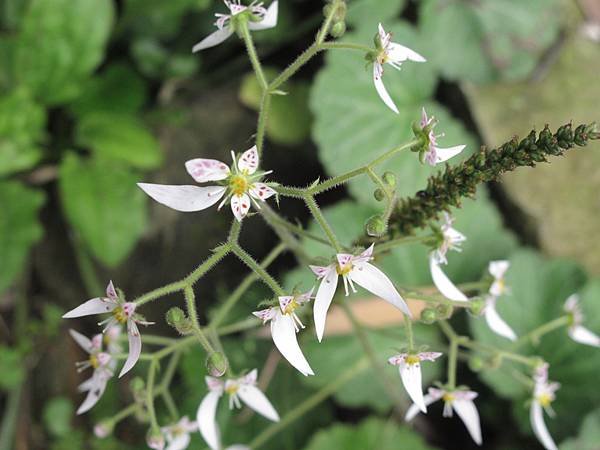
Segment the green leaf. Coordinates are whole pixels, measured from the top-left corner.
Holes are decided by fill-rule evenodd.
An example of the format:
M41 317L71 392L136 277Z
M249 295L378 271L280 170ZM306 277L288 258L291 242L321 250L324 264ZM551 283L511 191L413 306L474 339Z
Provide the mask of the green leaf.
M343 424L335 424L329 428L320 430L313 438L305 450L363 450L367 449L388 450L408 449L413 450L429 450L434 448L428 445L420 435L405 427L401 427L391 421L386 422L375 418L370 418L357 425Z
M48 431L55 437L62 437L68 434L71 430L71 425L70 423L73 416L74 409L70 400L64 397L56 397L49 400L46 404L43 411L43 420Z
M110 113L128 113L132 114L138 112L146 100L146 86L144 81L129 65L118 63L110 66L100 74L86 81L83 91L77 99L68 106L75 115L82 116L95 112Z
M0 270L0 294L8 287L21 272L24 267L31 246L42 237L43 230L38 221L38 212L44 201L44 194L40 191L27 188L17 182L9 181L0 181L0 205L2 205L2 212L0 216L0 261L2 261L2 270Z
M159 144L149 130L137 119L133 116L124 114L102 113L93 113L83 117L77 126L76 141L78 145L88 148L98 156L122 161L142 169L149 169L158 167L162 163L163 155Z
M40 159L42 152L39 145L44 136L46 121L46 113L44 109L33 101L24 89L20 89L10 93L4 97L0 97L0 176L28 169L35 165Z
M397 18L406 4L406 0L352 0L348 6L348 11L346 17L346 22L351 25L362 29L369 30L373 37L377 31L377 26L380 22L385 26L388 21Z
M5 346L0 346L0 389L7 391L17 387L21 383L22 383L25 377L25 368L23 364L23 354L18 349Z
M60 168L60 192L64 211L71 225L80 235L83 241L98 260L110 267L114 267L124 260L131 251L144 230L147 223L146 200L142 192L137 188L136 183L139 179L136 173L107 160L85 160L71 153L64 159Z
M20 83L29 87L38 99L48 105L60 104L76 97L82 87L82 82L89 76L102 60L113 22L114 8L112 0L31 0L31 4L22 22L22 29L18 38L14 71Z
M536 253L529 251L519 251L510 258L511 265L506 277L506 282L513 294L501 297L497 304L498 313L515 331L518 336L522 336L541 325L561 316L565 300L571 293L580 292L582 306L585 313L585 326L600 334L600 303L596 301L600 293L600 280L593 280L584 285L586 278L581 268L573 263L562 260L545 260ZM600 392L596 389L597 363L597 349L576 343L569 338L566 329L562 328L544 336L539 345L527 344L520 349L527 355L538 355L550 363L550 378L561 383L562 387L557 393L557 398L553 406L560 420L554 421L549 425L553 435L559 436L574 432L582 415L592 410L600 401ZM528 428L524 403L532 394L510 376L513 370L523 371L525 367L504 362L502 368L481 372L481 378L499 394L515 401L516 416L523 419L524 427ZM511 342L490 332L483 318L470 318L470 324L476 339L502 349L511 350Z
M577 438L571 438L564 442L559 446L560 450L598 450L598 444L600 441L600 410L597 410L587 415L582 424Z
M419 120L422 107L439 119L440 123L435 132L445 132L445 137L438 142L443 146L465 144L472 150L476 144L460 124L452 119L447 111L437 103L428 100L433 93L437 81L432 65L406 62L399 72L388 66L384 75L386 84L401 113L395 114L387 108L378 96L373 84L372 70L364 67L364 61L343 52L331 52L328 56L326 66L319 74L312 90L310 104L315 117L313 136L319 147L319 156L329 175L337 175L368 163L383 153L412 139L411 123ZM437 170L420 164L415 153L406 150L375 169L380 173L387 169L397 174L399 195L412 195L425 184L426 178ZM377 204L372 195L375 187L368 177L362 176L348 184L350 191L356 198L365 203ZM394 33L394 39L420 52L420 45L416 34L412 27L404 23L398 23L389 27ZM348 40L367 43L372 39L368 34L362 33L349 36ZM455 158L451 162L457 162L467 156L467 151Z

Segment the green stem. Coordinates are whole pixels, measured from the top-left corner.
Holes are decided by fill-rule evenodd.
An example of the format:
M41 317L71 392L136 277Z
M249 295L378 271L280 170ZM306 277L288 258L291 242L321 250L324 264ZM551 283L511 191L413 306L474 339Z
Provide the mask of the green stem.
M193 288L188 285L184 290L184 294L189 318L191 319L193 326L193 333L203 348L204 348L208 355L212 355L215 351L208 339L206 337L200 326L197 315L195 300L195 296Z
M166 389L161 392L161 396L165 404L173 422L177 422L180 417L180 414L178 409L169 390Z
M304 198L306 204L313 217L318 223L337 253L342 253L343 249L334 233L332 228L328 223L312 195L306 194Z
M447 299L443 297L439 296L435 296L425 295L418 292L405 289L399 288L403 297L409 298L415 300L423 301L429 303L449 305L450 306L460 308L469 308L470 306L468 302L455 301Z
M449 352L448 356L447 377L447 383L450 390L454 389L456 386L456 374L458 350L458 340L455 338L451 338Z
M245 264L272 290L275 295L280 296L286 295L284 291L279 284L261 265L256 262L252 256L247 253L244 249L237 245L233 245L232 248L232 252Z
M324 22L318 32L315 41L315 45L318 46L322 44L326 38L330 30L334 17L336 15L339 4L336 0L329 4L330 10L326 17Z
M264 73L259 59L249 30L247 21L239 21L239 29L241 36L245 43L248 54L254 71L260 84L263 91L265 91L268 87L268 83Z
M255 141L259 155L259 157L262 153L268 121L268 117L270 112L271 100L271 94L269 90L264 90L262 95L258 118L256 137Z
M158 359L153 359L150 364L148 375L146 390L146 406L151 426L153 432L159 431L159 427L156 416L155 412L154 403L155 392L154 391L154 387L156 371L158 363Z
M22 393L23 391L24 383L23 381L9 391L5 405L5 409L3 413L1 426L0 427L0 450L13 450L15 431L19 414Z
M411 236L399 238L376 244L374 248L374 255L380 254L390 250L396 247L408 244L417 243L426 241L432 237L432 235L427 235L423 236Z
M518 348L522 346L528 342L532 342L535 344L537 344L541 337L546 334L563 327L568 326L569 322L569 316L561 316L536 328L528 333L520 337L514 344L514 348Z
M367 54L375 50L370 47L365 45L352 43L342 42L325 42L320 45L320 50L338 49L342 49L363 51Z
M368 367L368 361L363 358L355 365L341 374L333 381L322 388L317 392L296 406L293 410L289 412L278 422L273 424L264 430L259 434L250 442L249 447L254 450L265 444L274 436L282 430L293 423L337 391L345 384Z
M404 314L404 323L407 337L409 346L409 353L413 351L414 349L414 336L412 324L412 320Z

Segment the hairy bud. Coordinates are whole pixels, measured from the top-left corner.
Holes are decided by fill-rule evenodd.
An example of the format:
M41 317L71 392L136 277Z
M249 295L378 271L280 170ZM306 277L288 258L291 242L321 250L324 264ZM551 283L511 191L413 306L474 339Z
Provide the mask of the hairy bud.
M334 23L330 31L330 35L335 38L339 38L343 36L346 30L346 25L344 21L339 21L335 23Z
M387 227L385 222L383 218L379 215L374 215L368 219L365 225L365 229L367 234L375 237L380 236L386 232Z
M374 198L378 201L383 201L385 197L385 193L381 188L377 188L374 192Z
M207 357L206 363L206 367L209 374L214 377L220 377L224 375L228 367L228 363L227 359L223 353L219 352L214 352Z
M426 308L421 311L420 318L421 322L425 324L432 324L436 321L437 317L437 315L436 311L432 308Z
M193 326L191 322L182 309L178 307L172 307L167 311L166 316L166 322L171 326L177 330L181 335L185 335L190 334L193 330Z
M383 181L387 186L392 187L392 188L396 186L396 178L395 174L389 171L386 171L383 175L382 177Z

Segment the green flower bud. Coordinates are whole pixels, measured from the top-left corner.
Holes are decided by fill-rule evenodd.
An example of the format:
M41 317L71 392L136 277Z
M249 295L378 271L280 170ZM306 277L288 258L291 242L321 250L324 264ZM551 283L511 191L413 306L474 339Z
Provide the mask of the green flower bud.
M219 352L215 352L207 357L206 363L206 367L209 374L214 377L220 377L224 375L228 368L228 363L227 359L223 353Z
M479 372L484 369L485 365L486 365L484 360L481 357L477 356L471 356L468 361L469 367L473 372Z
M481 314L485 306L485 301L481 298L475 298L469 301L469 310L473 315L478 316Z
M326 18L331 12L333 7L332 5L328 3L323 8L323 14Z
M174 328L177 328L178 324L187 319L185 312L181 308L177 307L172 307L167 311L166 316L166 320L167 324Z
M150 429L146 436L146 441L149 448L156 449L163 449L165 446L165 439L160 429L154 430Z
M130 381L129 385L131 390L134 394L143 391L145 387L145 382L141 377L137 376Z
M114 422L111 420L104 420L94 425L94 433L96 437L101 438L105 438L112 434L114 427Z
M432 324L436 321L437 317L436 311L432 308L426 308L421 311L420 318L421 322L425 323L426 324Z
M378 215L373 215L375 216L370 217L366 223L365 226L366 233L370 236L376 236L374 237L380 236L386 232L387 228L386 224L382 217Z
M374 192L374 198L378 201L383 201L385 197L385 193L381 188L377 188Z
M342 20L333 24L333 25L330 30L330 35L335 38L339 38L343 36L346 30L346 26L345 22Z
M442 319L443 320L448 319L452 315L453 309L451 305L445 304L438 304L436 307L436 312L438 319Z
M395 187L396 185L396 177L394 173L387 171L382 176L383 181L387 186L391 187Z

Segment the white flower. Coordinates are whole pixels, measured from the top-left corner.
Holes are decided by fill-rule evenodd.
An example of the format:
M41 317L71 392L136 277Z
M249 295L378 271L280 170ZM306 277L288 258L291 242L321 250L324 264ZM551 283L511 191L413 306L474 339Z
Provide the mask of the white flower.
M232 151L233 164L231 168L219 160L198 158L190 160L185 163L186 169L196 182L201 183L215 181L222 182L215 186L166 185L138 183L139 187L151 197L158 202L173 209L184 212L200 211L215 204L225 196L218 209L230 201L232 211L237 220L241 221L247 214L252 203L256 208L260 209L259 201L263 202L270 197L276 194L275 190L260 181L263 177L271 172L257 172L259 161L259 156L255 145L237 158Z
M548 450L557 450L557 447L552 438L544 422L543 411L544 409L552 418L555 414L550 405L555 399L555 393L559 388L561 384L548 381L548 369L549 365L546 363L536 369L534 377L535 386L530 411L530 419L533 430L540 443Z
M378 268L368 262L373 259L373 244L357 256L350 254L336 254L337 261L328 266L309 266L321 281L315 299L313 311L316 331L319 342L322 340L324 332L327 313L336 291L340 274L342 277L346 296L349 296L349 287L355 293L354 282L373 294L383 299L399 309L410 318L411 313L407 305L388 277Z
M431 275L434 283L437 288L446 298L456 301L468 301L468 299L452 282L441 269L440 265L447 264L446 253L450 250L461 251L460 245L466 240L466 237L452 227L453 220L448 214L444 212L444 222L440 227L442 235L441 243L438 248L431 252L429 258Z
M296 308L311 300L312 291L296 296L283 296L279 297L279 306L265 309L258 311L252 313L262 320L264 324L270 321L270 327L272 338L276 347L285 359L305 376L314 375L313 371L306 359L299 346L296 335L304 326L298 317L295 312Z
M488 268L489 272L494 278L494 280L485 299L485 303L484 313L487 323L491 330L501 336L513 341L518 338L510 326L501 318L496 309L496 303L501 296L509 292L509 288L505 284L504 276L510 265L509 261L502 260L500 261L491 261Z
M422 378L420 365L421 361L434 361L442 355L442 353L436 352L421 352L419 353L402 353L389 358L388 362L399 367L399 372L404 386L412 401L418 406L421 411L425 413L427 410L424 400L422 389Z
M569 315L570 322L568 330L569 336L575 341L587 345L596 347L600 347L600 337L582 325L584 317L583 312L579 303L579 297L577 294L573 294L565 301L564 309Z
M443 136L443 134L435 136L433 129L437 123L433 116L429 118L424 108L422 108L422 116L420 126L423 131L428 130L428 139L429 145L427 150L422 157L425 162L432 166L434 166L439 163L444 162L462 152L462 150L467 146L461 145L448 148L442 148L437 146L437 138Z
M214 23L218 29L193 47L193 52L197 52L217 45L221 43L231 36L234 32L233 18L243 13L250 14L248 21L248 28L251 30L262 30L272 28L277 25L278 7L278 1L276 0L267 8L264 8L262 2L258 3L254 2L247 6L241 5L240 0L224 0L225 5L229 8L230 14L215 14L218 20Z
M452 417L454 410L463 422L474 442L480 446L482 443L482 437L479 414L473 401L478 395L475 391L459 390L448 391L429 387L428 393L424 397L424 402L426 406L441 399L444 401L443 417ZM410 421L419 413L420 409L419 405L413 404L408 410L405 417L405 421Z
M129 350L128 357L119 375L121 377L134 367L140 356L142 343L141 338L137 324L148 325L153 324L144 320L135 314L136 304L132 302L124 302L118 295L111 280L106 289L106 293L107 297L101 297L90 299L79 306L63 315L63 318L76 318L84 316L107 313L111 313L111 317L100 323L100 325L106 325L105 331L112 330L113 327L126 324L129 343ZM114 329L111 333L115 333Z
M409 60L417 62L426 62L425 58L412 50L399 44L391 42L391 33L386 33L381 24L379 24L377 37L378 43L378 52L375 58L373 68L373 76L374 82L377 92L386 105L396 113L399 113L398 109L387 91L383 82L384 64L388 64L397 69L400 70L401 65L404 61Z
M82 414L88 411L98 402L105 390L108 381L113 375L110 365L112 359L110 354L102 351L102 335L99 334L90 339L74 330L69 330L70 334L80 347L86 351L89 355L89 359L77 363L78 371L80 372L89 368L93 369L92 377L82 383L77 389L81 392L87 392L86 398L77 410L77 414Z
M184 416L177 423L167 427L163 427L161 430L166 438L167 445L166 450L182 450L187 449L191 440L190 433L198 431L198 426L196 422L190 421L188 417Z
M228 379L224 381L208 376L205 378L209 391L200 404L197 413L197 422L202 436L211 449L216 450L221 450L221 444L220 433L216 418L216 412L219 399L226 393L229 395L229 406L231 410L234 406L240 408L242 402L255 411L270 420L275 422L279 422L279 415L265 395L256 386L257 370L255 369L246 375L237 379Z

